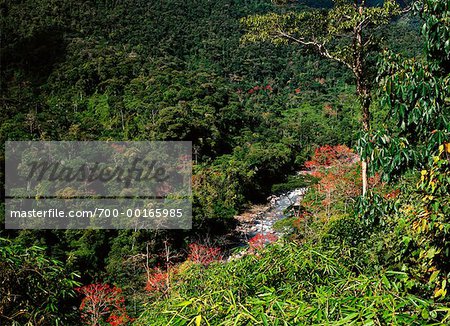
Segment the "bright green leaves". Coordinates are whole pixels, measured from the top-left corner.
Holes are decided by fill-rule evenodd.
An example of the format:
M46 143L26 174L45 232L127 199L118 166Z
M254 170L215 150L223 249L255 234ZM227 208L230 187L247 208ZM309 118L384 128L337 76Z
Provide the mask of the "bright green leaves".
M429 276L428 282L430 289L434 291L434 298L445 297L448 291L446 279L448 277L446 265L450 258L450 247L447 239L450 234L450 197L448 193L450 186L450 162L448 159L450 156L450 145L447 143L439 146L438 155L434 156L429 168L422 170L420 182L418 183L417 190L413 198L416 202L414 209L404 211L408 213L409 222L411 226L410 230L411 236L415 241L417 248L415 255L417 255L422 269L420 272Z
M215 264L207 269L191 269L178 275L178 283L174 284L176 294L165 300L159 300L151 304L134 324L139 325L194 325L201 315L201 325L353 325L407 325L439 323L444 317L440 312L446 307L436 305L432 301L405 292L405 288L411 288L411 281L407 273L393 270L381 271L373 274L350 271L355 265L345 263L343 250L334 246L305 243L301 246L288 242L269 246L258 256L251 255L223 264Z
M425 21L422 27L422 32L425 37L426 43L426 49L430 58L436 59L445 62L447 69L449 69L450 59L450 1L446 0L425 0L415 2L415 8L420 14Z
M421 139L429 137L431 132L441 130L448 128L450 122L449 117L448 98L450 94L448 89L449 79L448 75L443 75L426 62L418 62L413 59L401 61L400 57L388 52L384 55L383 60L380 64L380 70L383 72L379 79L382 86L385 91L382 97L382 104L389 106L395 118L395 122L403 135L414 134L416 142Z
M427 60L421 61L414 59L404 59L387 51L379 64L380 103L389 109L386 119L386 130L363 136L360 142L362 157L369 157L372 161L372 167L374 171L381 169L384 173L385 180L389 180L393 176L402 174L410 167L421 168L437 151L439 145L450 140L450 69L448 57L449 53L444 50L448 41L449 29L448 21L449 13L448 1L436 1L432 0L424 2L421 15L424 19L422 31L426 41L426 48Z
M290 41L301 40L308 38L326 37L326 17L323 11L313 10L300 12L291 12L283 14L271 13L263 15L259 15L249 16L241 19L241 23L247 31L240 40L244 43L263 42L271 42L275 44L286 44Z
M38 323L43 320L49 325L59 325L71 313L60 308L68 298L75 297L74 287L81 285L75 280L80 277L74 273L68 272L62 263L54 259L48 258L44 248L36 246L26 247L6 239L0 238L0 284L1 320L16 325L29 325Z
M367 27L378 26L388 24L392 18L400 14L400 9L395 0L383 1L383 6L372 6L363 5L355 7L353 1L343 0L335 0L333 9L327 10L305 10L298 12L290 12L281 14L273 13L250 16L240 20L246 31L241 39L242 43L262 42L271 42L275 44L286 44L291 42L303 45L316 47L321 55L344 63L352 67L354 57L353 40L353 34L357 28L363 29ZM375 40L369 36L363 46L368 49L374 44Z
M331 34L339 34L352 32L355 27L359 25L363 28L367 26L378 26L388 24L392 18L400 14L400 8L396 1L391 0L383 1L383 6L365 6L355 7L354 1L343 0L334 1L335 5L334 8L329 11L329 24L328 29Z
M371 164L368 166L373 174L381 169L383 172L382 177L384 181L388 181L392 179L393 176L398 175L402 172L405 166L409 166L419 161L419 154L410 147L408 139L403 137L393 137L385 133L385 131L377 131L372 133L370 137L366 134L361 134L357 144L359 150L359 154L363 157L369 158Z
M88 104L88 109L86 113L91 116L95 117L96 121L102 125L102 127L108 130L112 129L112 128L118 119L114 119L111 115L111 109L108 102L108 94L95 94L89 99Z

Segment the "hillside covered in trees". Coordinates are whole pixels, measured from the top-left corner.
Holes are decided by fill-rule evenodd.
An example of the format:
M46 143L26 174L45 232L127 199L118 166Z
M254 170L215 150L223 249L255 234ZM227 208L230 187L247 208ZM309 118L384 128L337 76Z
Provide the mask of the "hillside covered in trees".
M450 263L450 110L449 105L450 39L449 0L373 1L164 0L6 1L0 3L1 21L0 84L2 168L5 160L5 142L13 140L55 141L193 141L193 170L192 181L193 223L191 230L13 230L0 228L0 325L420 325L450 324L449 285ZM271 199L298 188L308 188L299 205L286 209L270 231L257 234L248 239L238 232L241 221L236 219ZM5 219L5 192L2 185L1 221Z

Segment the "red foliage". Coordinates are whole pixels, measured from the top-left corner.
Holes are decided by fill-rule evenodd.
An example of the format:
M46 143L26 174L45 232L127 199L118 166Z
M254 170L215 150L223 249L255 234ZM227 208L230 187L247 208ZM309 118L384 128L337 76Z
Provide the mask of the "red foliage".
M221 249L217 247L210 247L205 245L201 245L196 243L189 244L189 250L188 259L195 263L201 264L207 267L211 262L223 259L222 258Z
M260 90L273 91L273 87L272 89L271 85L266 85L265 87L263 86L255 86L248 90L247 93L252 94L255 92Z
M156 268L148 274L147 281L145 289L150 292L154 292L165 293L168 289L169 285L168 278L169 276L167 271L163 271L159 268Z
M295 91L296 94L299 94L301 92L300 88L296 88Z
M309 209L316 209L320 212L324 208L327 215L329 216L333 213L332 209L342 209L345 213L348 205L362 192L362 180L360 170L359 157L350 149L344 145L332 146L327 145L316 149L316 150L311 160L305 163L305 166L311 170L310 174L320 179L315 187L318 196L311 200ZM370 189L377 191L383 191L384 184L381 181L380 174L376 174L368 179ZM395 198L396 193L388 194L386 198ZM302 201L303 206L309 204L305 201Z
M352 164L358 160L358 155L354 153L351 149L344 145L340 145L334 146L326 145L316 149L314 154L311 160L305 163L305 167L311 169L323 167L329 167L335 165Z
M252 237L248 242L250 251L254 251L262 249L265 245L273 242L277 240L278 238L275 234L271 233L264 234L260 233Z
M382 185L383 185L381 181L381 177L379 173L375 173L375 175L370 177L369 176L368 182L371 187L375 187L381 184Z
M359 195L361 191L362 182L359 171L358 156L350 149L344 145L332 146L327 145L317 148L311 160L305 163L305 166L311 170L311 174L319 179L319 183L315 186L318 193L322 198L320 205L326 209L327 214L331 213L330 208L337 202L342 200L346 201Z
M107 321L111 326L115 326L126 325L130 320L128 316L124 315L117 315L113 313L108 317Z
M91 284L74 289L80 294L84 295L80 306L81 316L86 325L97 326L104 323L105 321L111 325L117 326L126 324L132 320L127 314L125 305L125 301L121 289L107 284L96 283L98 284Z

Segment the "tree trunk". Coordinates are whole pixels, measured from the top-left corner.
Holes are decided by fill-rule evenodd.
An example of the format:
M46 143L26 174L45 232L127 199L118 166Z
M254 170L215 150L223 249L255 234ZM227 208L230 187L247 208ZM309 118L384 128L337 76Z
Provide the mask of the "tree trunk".
M367 83L367 72L364 63L364 50L362 30L362 24L357 22L357 24L354 29L354 63L353 70L356 81L356 91L360 101L362 112L362 123L364 132L368 132L370 128L370 113L369 109L371 101L369 83ZM368 189L368 180L367 171L368 163L367 159L361 159L362 173L362 195L365 196ZM358 9L362 21L363 18L364 2ZM355 5L357 5L358 1L355 1Z
M362 126L364 132L368 132L370 128L370 113L369 109L371 101L369 92L370 92L368 87L363 78L359 77L361 78L357 78L357 93L359 97L361 103L362 115ZM368 176L367 174L368 162L367 158L361 158L361 162L362 172L361 170L362 178L362 192L363 198L366 194L368 189Z

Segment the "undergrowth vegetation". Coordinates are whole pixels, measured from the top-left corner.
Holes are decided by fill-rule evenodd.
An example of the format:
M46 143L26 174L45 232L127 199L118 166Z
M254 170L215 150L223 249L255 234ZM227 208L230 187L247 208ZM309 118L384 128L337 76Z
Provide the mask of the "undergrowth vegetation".
M423 298L407 291L415 285L406 272L365 267L367 262L371 265L373 251L361 250L354 251L342 247L343 243L333 243L329 236L317 236L317 239L310 239L300 244L293 242L280 242L270 246L255 255L249 255L241 259L225 263L218 262L206 269L199 265L193 265L182 274L177 275L173 294L169 300L157 300L149 304L146 311L135 324L140 325L186 325L190 323L218 325L278 325L323 324L345 325L355 323L380 325L385 324L421 324L445 321L449 309L427 298ZM349 239L361 241L354 227L358 222L351 220L334 224L324 235L329 235L343 232ZM366 246L375 238L381 246L383 242L379 235L371 234L365 242ZM358 256L359 264L354 262L354 256Z
M146 310L136 322L137 325L301 325L309 324L328 325L362 324L367 325L428 325L450 323L450 308L446 299L446 275L448 258L445 238L448 230L448 197L446 190L450 185L449 167L450 145L442 146L429 169L416 176L417 185L406 187L411 178L406 178L397 184L405 191L401 194L386 190L383 198L393 201L394 213L381 224L373 225L353 214L345 214L339 209L333 210L331 218L321 218L320 214L306 220L304 216L297 217L297 227L307 222L310 233L292 234L289 238L250 251L240 259L213 262L207 267L201 264L189 264L173 277L170 297L160 297L147 303Z

